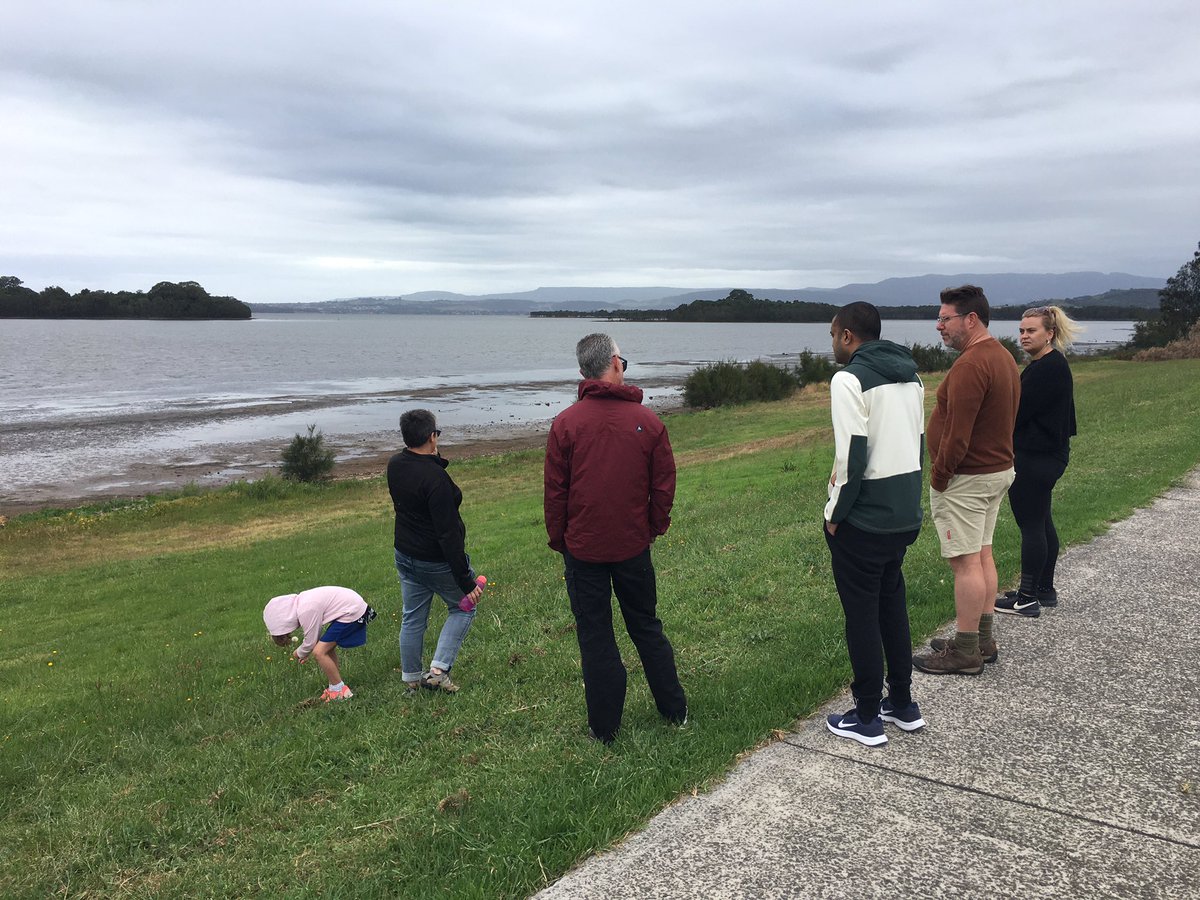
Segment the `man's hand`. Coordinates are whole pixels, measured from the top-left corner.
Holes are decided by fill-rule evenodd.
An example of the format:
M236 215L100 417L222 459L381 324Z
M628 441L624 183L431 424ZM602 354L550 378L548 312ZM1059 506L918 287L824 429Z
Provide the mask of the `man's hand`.
M825 526L826 531L832 536L836 534L838 524L826 521Z

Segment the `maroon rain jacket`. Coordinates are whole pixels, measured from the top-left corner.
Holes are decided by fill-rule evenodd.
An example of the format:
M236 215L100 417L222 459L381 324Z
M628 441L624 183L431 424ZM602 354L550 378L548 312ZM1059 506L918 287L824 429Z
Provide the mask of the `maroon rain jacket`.
M544 471L544 512L549 546L557 552L569 551L571 555L585 562L620 562L637 556L669 528L676 481L676 467L666 427L652 411L642 406L643 392L637 387L587 379L579 383L578 401L555 418L548 438Z

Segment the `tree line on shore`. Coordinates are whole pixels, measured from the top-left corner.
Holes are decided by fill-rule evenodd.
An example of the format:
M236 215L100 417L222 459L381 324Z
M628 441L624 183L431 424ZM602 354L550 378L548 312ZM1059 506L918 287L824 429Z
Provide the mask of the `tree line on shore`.
M22 280L14 276L0 276L0 318L77 319L250 319L252 315L250 306L232 297L211 295L197 282L160 282L147 291L109 291L84 289L73 295L59 286L49 286L39 292L23 286Z
M569 311L532 312L530 317L603 318L625 321L811 323L830 322L841 305L809 301L777 301L756 297L744 290L734 289L727 297L717 300L697 300L669 310L603 310L587 312ZM1152 309L1128 305L1070 305L1068 301L1046 301L1062 306L1074 319L1097 321L1138 321L1154 315ZM936 318L940 309L937 304L923 305L878 306L881 318L891 320L915 320ZM1005 321L1020 321L1027 305L992 307L992 319Z

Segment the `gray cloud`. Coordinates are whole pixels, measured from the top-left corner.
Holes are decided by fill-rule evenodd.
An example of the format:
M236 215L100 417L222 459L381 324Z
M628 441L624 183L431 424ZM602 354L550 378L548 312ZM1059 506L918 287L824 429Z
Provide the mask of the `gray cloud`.
M11 187L0 196L0 268L32 284L128 288L190 278L252 302L441 289L477 292L526 289L545 284L828 285L949 269L1049 271L1096 268L1166 276L1188 257L1200 233L1200 63L1194 51L1199 30L1190 5L1170 0L1147 12L1116 1L962 6L943 1L821 9L775 2L667 4L533 2L504 8L472 0L440 4L369 2L157 3L60 0L0 14L0 113L12 126L0 153Z

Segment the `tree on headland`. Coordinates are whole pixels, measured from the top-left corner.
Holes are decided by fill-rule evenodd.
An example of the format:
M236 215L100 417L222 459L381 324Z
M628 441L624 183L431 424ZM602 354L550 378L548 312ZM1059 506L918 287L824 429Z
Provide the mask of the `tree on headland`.
M1159 291L1160 303L1158 317L1137 324L1132 342L1135 347L1147 347L1162 346L1187 336L1193 325L1200 321L1200 249L1197 249L1190 261L1181 266L1175 275L1168 279L1166 286Z
M232 297L211 295L197 282L159 282L149 292L109 291L83 289L73 296L59 286L48 286L39 293L23 286L22 280L15 276L0 276L0 318L89 319L251 319L251 310L246 304Z

